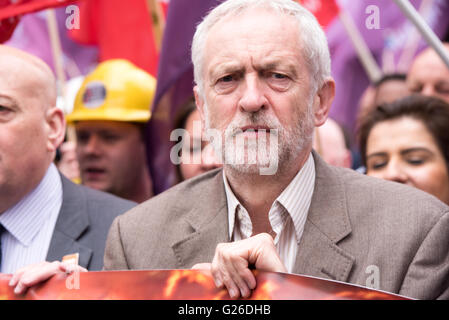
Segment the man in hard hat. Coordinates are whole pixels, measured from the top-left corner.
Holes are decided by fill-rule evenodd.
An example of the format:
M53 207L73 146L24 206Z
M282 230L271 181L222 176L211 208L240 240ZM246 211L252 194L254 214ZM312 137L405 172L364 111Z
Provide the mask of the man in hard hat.
M76 97L73 112L67 116L68 123L75 126L77 144L76 151L79 164L81 183L92 188L112 193L120 197L137 202L142 202L148 199L153 195L151 179L147 165L144 137L144 131L146 123L150 118L150 106L155 92L156 80L152 76L125 60L118 59L104 62L98 65L96 69L86 77Z

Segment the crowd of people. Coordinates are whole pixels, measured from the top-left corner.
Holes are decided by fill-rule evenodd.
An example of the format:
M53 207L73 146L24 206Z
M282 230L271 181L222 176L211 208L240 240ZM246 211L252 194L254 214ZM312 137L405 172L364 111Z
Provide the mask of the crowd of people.
M226 288L231 298L248 297L257 284L252 269L310 275L366 286L368 274L367 267L375 265L379 271L379 289L418 299L449 299L449 69L430 47L418 55L407 74L388 74L368 88L360 102L357 128L358 148L352 148L348 132L328 116L337 86L330 73L330 56L325 34L313 15L295 2L288 0L227 0L211 11L197 27L192 43L192 58L195 82L191 98L180 110L172 129L184 129L181 141L176 185L157 196L153 196L151 177L147 165L144 132L151 115L149 110L156 87L156 79L125 60L112 60L101 63L85 79L77 95L72 113L66 117L56 106L56 88L53 73L41 60L17 49L0 46L0 272L13 274L10 284L18 295L56 273L71 270L200 269L210 273L218 287ZM75 128L76 140L63 143L67 122ZM64 263L63 257L72 253L79 253L77 266ZM216 130L221 138L208 142L204 137L206 130ZM261 174L261 169L272 163L274 156L277 166L273 174ZM239 158L234 143L241 138L247 142ZM59 146L62 158L55 164L54 159Z

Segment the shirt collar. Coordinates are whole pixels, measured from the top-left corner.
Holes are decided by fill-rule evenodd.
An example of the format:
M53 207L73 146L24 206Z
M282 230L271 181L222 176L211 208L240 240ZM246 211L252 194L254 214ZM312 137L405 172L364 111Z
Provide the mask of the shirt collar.
M0 215L0 222L9 233L13 235L16 239L24 245L28 246L41 228L54 206L55 200L62 204L62 183L56 166L52 163L47 170L45 175L37 187L24 197L17 204L10 208Z
M312 153L310 153L306 162L289 184L276 199L272 206L272 207L278 203L283 206L291 217L294 224L298 242L300 239L311 202L315 183L315 166ZM239 206L243 207L237 199L229 185L226 176L223 170L223 177L228 209L229 236L231 240L235 224L235 215L236 211Z

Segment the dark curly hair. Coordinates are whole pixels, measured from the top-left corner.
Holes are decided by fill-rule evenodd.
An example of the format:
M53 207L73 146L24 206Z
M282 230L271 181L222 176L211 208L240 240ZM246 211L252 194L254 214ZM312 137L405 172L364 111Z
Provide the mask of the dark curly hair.
M358 137L363 166L366 165L366 157L367 141L372 128L377 124L384 121L398 119L404 117L409 117L421 121L433 137L445 159L446 165L449 170L449 105L444 101L434 97L418 95L412 95L396 101L378 106L364 115L360 122L358 130Z

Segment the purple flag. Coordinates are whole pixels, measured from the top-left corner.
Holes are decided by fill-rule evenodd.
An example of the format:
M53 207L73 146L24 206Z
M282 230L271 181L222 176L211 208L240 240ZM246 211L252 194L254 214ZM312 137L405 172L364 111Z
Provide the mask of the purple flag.
M379 66L384 69L382 56L388 50L392 54L397 72L407 72L409 63L402 67L397 65L398 61L404 50L407 40L416 29L413 24L409 22L393 1L389 0L381 0L375 1L369 0L349 1L340 0L340 7L345 9L352 17ZM337 19L327 30L327 35L332 57L332 74L336 82L336 96L329 115L347 128L350 132L354 132L358 106L358 102L363 92L369 84L369 80L357 56L353 46L341 22ZM410 0L416 9L420 8L422 2L427 1L428 5L422 13L423 18L440 38L444 37L449 25L449 19L445 18L449 15L449 2L444 0L429 1L425 0ZM367 19L373 11L366 9L372 5L379 10L379 28L370 29L367 25ZM414 56L427 45L424 40L421 40Z
M46 13L45 11L35 13L29 14L22 17L12 37L5 45L17 48L39 57L43 60L55 71L52 53L50 39L47 26ZM76 43L69 38L66 26L66 20L69 15L65 13L65 7L55 9L63 56L64 66L67 78L72 78L77 76L84 75L91 71L96 66L98 59L98 51L96 47L92 46L86 46Z
M170 160L170 133L173 128L174 117L177 111L193 94L193 67L191 61L191 43L196 26L209 11L224 0L171 0L169 4L157 76L158 81L155 98L152 107L152 117L147 131L148 155L149 165L154 187L154 193L157 194L172 186L175 180L174 167Z

